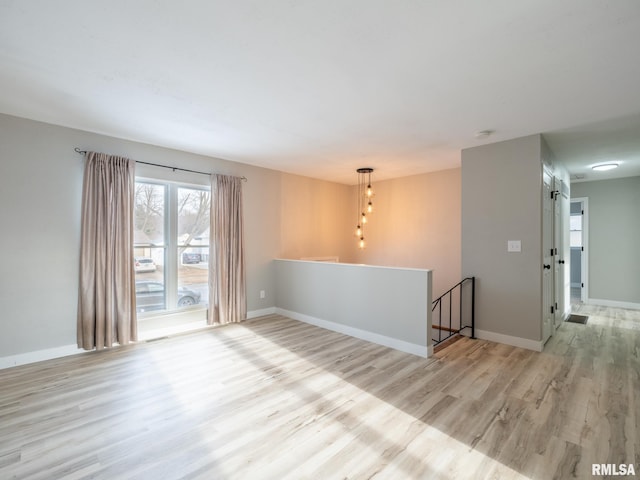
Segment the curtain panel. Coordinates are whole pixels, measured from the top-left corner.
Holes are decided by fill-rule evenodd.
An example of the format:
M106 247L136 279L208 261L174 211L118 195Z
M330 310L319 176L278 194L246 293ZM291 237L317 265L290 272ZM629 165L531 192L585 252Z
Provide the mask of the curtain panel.
M236 322L246 319L246 275L244 245L243 212L242 195L242 178L213 174L212 179L211 191L210 238L209 277L209 307L207 321L209 325Z
M137 340L135 292L135 277L133 251L135 184L135 162L127 158L87 151L83 185L81 224L81 239L77 335L78 347L88 350L110 347L115 343L124 344Z

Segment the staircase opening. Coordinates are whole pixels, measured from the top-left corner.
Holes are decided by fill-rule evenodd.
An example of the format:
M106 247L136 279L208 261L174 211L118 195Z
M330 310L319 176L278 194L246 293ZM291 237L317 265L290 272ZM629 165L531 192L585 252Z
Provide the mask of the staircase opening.
M432 302L432 329L431 334L434 347L434 351L438 351L459 339L463 330L468 330L471 339L475 339L475 277L467 277L458 283Z

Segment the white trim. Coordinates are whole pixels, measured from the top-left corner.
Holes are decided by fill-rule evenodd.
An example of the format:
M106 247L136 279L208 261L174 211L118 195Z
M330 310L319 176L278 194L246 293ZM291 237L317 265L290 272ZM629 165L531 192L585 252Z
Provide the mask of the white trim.
M246 318L248 319L252 319L264 316L276 314L276 307L270 307L266 308L257 310L249 311L248 310Z
M374 343L394 349L426 358L433 354L433 345L426 346L415 344L397 339L352 327L330 321L291 311L276 307L275 309L277 314L299 321L316 326Z
M347 268L351 268L355 267L362 268L362 267L376 269L394 270L413 271L427 272L431 272L434 270L421 268L399 267L377 265L359 264L339 262L320 262L316 261L302 260L281 258L277 258L273 260L285 262L310 263L329 263L333 266L338 266Z
M583 226L582 241L583 249L581 257L582 265L582 276L581 281L584 286L581 291L581 296L583 301L588 298L589 286L589 210L588 197L581 198L583 209Z
M588 247L589 241L589 222L588 197L575 197L570 199L570 203L581 203L581 208L583 212L582 217L582 241L581 264L581 284L576 285L581 288L581 301L587 303L588 297L588 293L589 283L588 285L589 276L588 272L589 268L589 263L588 259L589 251Z
M66 346L58 347L30 352L2 357L0 357L0 369L4 369L27 364L73 355L86 352L86 351L78 348L77 345L68 345Z
M304 257L300 258L300 260L307 261L314 261L327 262L338 263L339 261L339 257L337 256L325 256L323 257Z
M605 306L607 307L622 308L640 310L640 303L636 303L630 302L601 299L588 298L585 303L591 305Z
M519 337L511 336L493 332L476 329L475 330L475 336L480 339L527 349L539 352L543 350L544 343L541 341L537 341Z

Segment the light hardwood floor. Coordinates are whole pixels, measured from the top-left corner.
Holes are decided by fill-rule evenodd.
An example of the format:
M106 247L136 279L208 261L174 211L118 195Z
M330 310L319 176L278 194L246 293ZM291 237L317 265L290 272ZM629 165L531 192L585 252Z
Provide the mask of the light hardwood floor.
M463 339L426 360L277 316L117 349L80 355L0 371L0 478L67 479L284 479L329 479L590 478L592 463L633 463L640 471L640 311L578 306L578 312L591 316L587 325L563 324L541 353L478 340Z

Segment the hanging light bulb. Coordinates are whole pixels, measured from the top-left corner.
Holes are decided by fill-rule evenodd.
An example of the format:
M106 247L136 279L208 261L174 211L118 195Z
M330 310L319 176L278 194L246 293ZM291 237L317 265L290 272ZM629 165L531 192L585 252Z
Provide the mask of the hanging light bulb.
M371 184L371 175L373 168L357 168L358 178L357 207L359 218L356 230L356 234L359 239L359 248L365 248L365 241L364 237L365 233L365 227L368 222L367 214L371 214L373 211L373 205L371 199L373 192Z

